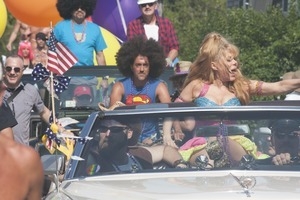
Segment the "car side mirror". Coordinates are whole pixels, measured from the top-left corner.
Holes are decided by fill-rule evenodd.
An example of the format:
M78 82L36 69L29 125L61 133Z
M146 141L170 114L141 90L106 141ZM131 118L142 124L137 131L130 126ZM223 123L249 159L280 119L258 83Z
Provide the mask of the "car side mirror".
M65 156L63 155L44 155L41 157L41 161L43 165L44 173L45 175L62 174L64 173L65 169Z

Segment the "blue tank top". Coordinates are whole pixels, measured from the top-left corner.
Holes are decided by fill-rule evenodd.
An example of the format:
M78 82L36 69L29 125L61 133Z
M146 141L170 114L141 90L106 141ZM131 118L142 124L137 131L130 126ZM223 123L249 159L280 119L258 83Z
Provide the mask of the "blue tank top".
M209 88L209 86L208 84L204 84L203 88L199 95L194 101L195 104L200 107L205 107L222 106L240 106L241 104L238 98L235 97L228 100L228 101L221 105L219 105L216 103L212 101L205 97L204 96L207 92Z
M120 81L123 85L124 89L124 95L122 98L122 102L126 104L127 105L135 105L144 104L155 103L156 101L156 89L158 85L163 81L159 79L149 79L149 80L144 86L140 88L136 88L133 84L133 82L131 78L125 78L120 80ZM141 134L139 138L139 142L141 142L146 139L150 138L155 142L160 136L158 126L158 119L152 118L144 118L142 124L142 130Z

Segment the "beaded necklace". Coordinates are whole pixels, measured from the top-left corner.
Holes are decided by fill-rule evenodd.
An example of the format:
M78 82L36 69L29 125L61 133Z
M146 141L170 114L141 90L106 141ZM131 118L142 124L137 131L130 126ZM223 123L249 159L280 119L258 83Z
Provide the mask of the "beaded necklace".
M84 39L86 28L86 21L83 22L83 29L81 33L77 33L75 32L74 27L74 22L71 20L72 31L74 38L78 44L79 43L82 42ZM81 37L76 37L80 34L81 34ZM81 24L78 25L81 26Z
M232 159L229 152L230 152L229 150L228 133L228 129L226 125L221 121L219 125L219 129L218 131L217 138L220 143L221 145L222 143L223 148L223 152L228 154L229 158L229 161L231 165L232 163Z

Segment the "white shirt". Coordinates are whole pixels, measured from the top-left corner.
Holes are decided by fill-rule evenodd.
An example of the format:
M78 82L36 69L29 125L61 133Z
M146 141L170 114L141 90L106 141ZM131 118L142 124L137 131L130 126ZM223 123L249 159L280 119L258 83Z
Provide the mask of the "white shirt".
M145 33L148 39L152 38L156 41L158 41L159 37L158 31L159 29L160 28L156 25L152 25L144 24Z

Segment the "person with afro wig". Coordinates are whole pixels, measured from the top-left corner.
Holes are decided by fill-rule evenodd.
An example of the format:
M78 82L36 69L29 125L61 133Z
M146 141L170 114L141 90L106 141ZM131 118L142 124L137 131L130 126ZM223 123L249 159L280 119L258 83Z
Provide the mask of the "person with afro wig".
M117 66L121 74L126 77L116 82L113 86L110 98L110 106L112 107L128 105L148 104L153 103L170 103L170 97L166 83L159 78L165 67L165 61L163 47L158 42L151 38L148 40L141 36L136 36L123 44L116 55ZM169 134L162 135L163 143L160 143L161 136L158 126L158 119L150 118L143 118L141 122L143 128L141 132L138 136L134 137L136 141L131 141L132 145L138 144L147 149L152 154L152 163L156 163L163 161L174 167L187 167L182 161L182 158L177 149L176 145Z
M93 14L94 8L95 10L97 0L57 0L56 7L60 15L63 19L56 24L54 28L54 34L57 40L67 46L72 53L77 57L78 61L75 65L78 66L90 66L94 65L94 50L96 53L96 60L99 65L106 65L105 57L103 51L107 46L104 39L99 26L92 22L86 19Z

